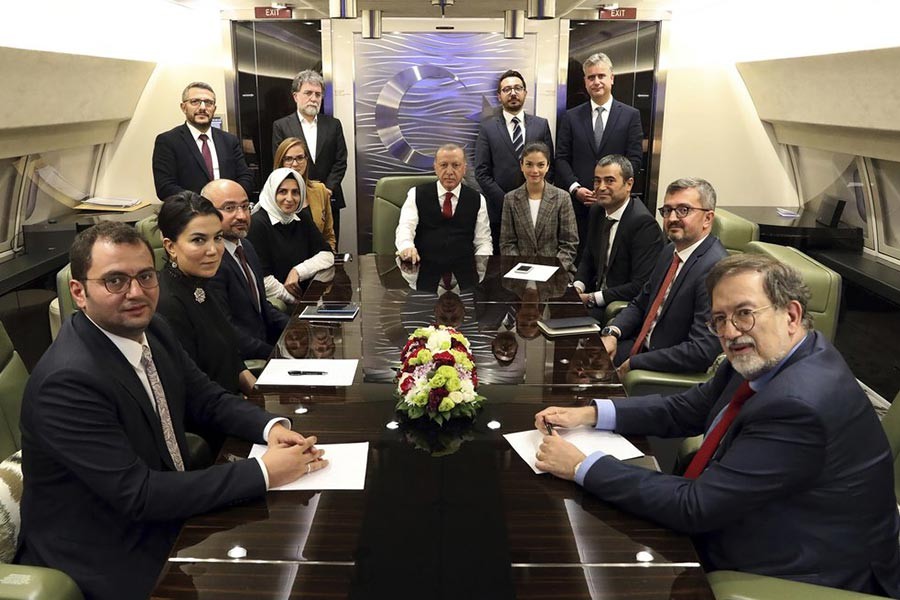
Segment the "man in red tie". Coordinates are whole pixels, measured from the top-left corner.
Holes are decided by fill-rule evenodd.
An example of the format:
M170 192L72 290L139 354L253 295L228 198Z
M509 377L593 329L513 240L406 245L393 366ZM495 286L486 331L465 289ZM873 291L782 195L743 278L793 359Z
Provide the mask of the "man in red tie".
M706 569L731 569L900 598L900 549L897 542L900 529L893 480L893 460L888 440L867 397L838 351L813 326L806 309L810 293L797 271L766 256L745 254L726 258L715 266L706 279L712 306L708 327L718 338L727 359L710 381L670 397L656 395L615 400L596 400L593 406L577 408L550 407L536 414L536 425L543 430L546 421L560 427L587 425L628 435L689 436L706 433L706 440L684 476L669 475L629 465L600 452L585 456L556 432L544 438L537 455L537 467L576 482L600 498L636 514L691 535Z
M671 372L704 372L714 361L719 352L718 341L704 326L709 317L709 304L704 283L705 277L716 263L727 255L725 248L711 232L716 202L716 193L710 182L697 178L683 178L672 182L667 189L663 206L659 208L665 231L671 243L661 251L649 279L630 303L601 333L603 343L622 376L631 369Z
M466 158L463 149L456 144L446 144L437 149L435 156L434 168L438 179L436 183L423 184L410 189L402 209L395 235L395 243L400 260L415 264L422 260L451 263L477 255L491 255L493 251L488 214L484 197L476 191L462 183L466 170Z
M184 190L199 192L208 182L218 179L230 179L240 184L249 196L256 186L253 174L246 163L240 140L234 135L211 125L217 109L216 96L211 86L203 82L192 82L183 91L180 107L185 117L184 123L157 136L153 150L152 163L154 182L158 198L163 200Z

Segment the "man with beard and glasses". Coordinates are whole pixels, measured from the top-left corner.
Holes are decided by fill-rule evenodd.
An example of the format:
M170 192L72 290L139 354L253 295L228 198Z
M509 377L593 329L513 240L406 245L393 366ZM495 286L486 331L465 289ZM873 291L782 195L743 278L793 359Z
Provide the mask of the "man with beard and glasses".
M321 74L313 70L304 70L297 74L292 83L291 91L298 110L274 122L272 132L273 156L282 141L290 136L304 140L309 152L307 179L323 182L331 202L331 212L335 237L339 242L340 224L340 210L346 206L341 185L347 169L347 149L340 120L331 116L320 112L324 100L325 82ZM284 165L273 165L276 169Z
M713 268L706 281L712 305L708 328L718 339L727 359L710 381L670 397L654 395L616 400L596 400L593 406L574 408L548 408L536 414L536 426L544 432L545 421L564 428L586 425L627 435L688 436L706 433L702 446L682 476L668 475L627 464L600 452L585 456L556 433L544 437L538 452L538 468L577 483L607 502L691 536L707 570L729 569L900 598L900 550L897 543L900 528L895 497L891 448L873 407L839 352L813 326L806 307L811 293L796 270L767 256L743 254L724 259Z
M222 215L222 229L225 240L225 254L216 275L210 280L210 289L217 298L237 334L239 351L243 359L267 359L273 350L273 346L288 323L289 317L269 303L266 297L260 261L252 244L246 239L250 226L250 206L246 192L236 182L223 179L211 182L204 187L201 194L212 202Z
M661 251L649 279L638 294L601 332L601 339L622 376L632 368L666 372L697 372L706 370L714 361L719 351L715 336L704 326L709 317L709 303L704 281L709 270L728 253L719 240L710 234L716 205L716 193L710 183L700 178L683 178L668 185L663 206L659 208L665 231L671 243Z
M180 107L186 118L185 123L157 136L152 157L152 165L155 187L158 198L162 200L185 190L199 193L205 184L216 179L230 179L239 183L248 195L252 192L254 181L253 175L246 163L239 139L230 133L210 126L216 110L216 97L211 85L201 82L192 82L183 91Z

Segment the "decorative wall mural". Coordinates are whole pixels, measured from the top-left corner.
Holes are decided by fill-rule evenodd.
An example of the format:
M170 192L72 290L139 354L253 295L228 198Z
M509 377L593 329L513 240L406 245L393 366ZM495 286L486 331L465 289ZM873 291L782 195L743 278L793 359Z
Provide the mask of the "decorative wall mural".
M376 40L363 40L360 35L355 37L355 108L358 232L358 251L363 254L371 250L373 192L378 179L384 176L431 172L435 149L444 143L453 142L465 147L470 166L466 182L476 187L472 164L479 121L497 108L496 87L498 75L509 68L519 70L527 80L529 92L534 88L535 37L528 34L523 40L508 40L498 33L399 33L386 35ZM534 97L530 93L526 103L526 111L533 113Z

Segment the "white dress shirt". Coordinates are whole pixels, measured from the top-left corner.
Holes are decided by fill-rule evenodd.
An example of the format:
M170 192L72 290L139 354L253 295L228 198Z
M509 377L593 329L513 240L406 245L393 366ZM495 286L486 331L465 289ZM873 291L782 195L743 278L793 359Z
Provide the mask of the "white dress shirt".
M144 346L150 347L145 333L140 342L114 334L102 328L85 313L88 319L115 345L135 371L146 392L154 411L158 413L155 397L141 361ZM272 427L279 422L289 429L291 425L290 420L285 418L276 418L269 421L266 425L263 432L263 439L267 440ZM263 474L267 490L269 487L269 476L262 457L255 457Z
M220 179L220 172L219 163L211 129L211 127L205 132L208 137L207 144L209 148L211 155L213 167L213 180ZM202 155L202 141L198 138L203 132L200 131L190 123L186 121L186 124L193 137L198 149Z
M505 120L508 132L512 141L513 137L514 125L512 122L513 117L517 117L519 121L519 126L522 133L523 145L525 138L525 113L523 109L517 114L510 113L503 109L502 114Z
M395 234L395 245L398 252L415 247L414 243L419 217L416 202L416 187L411 187L401 210L400 219ZM477 215L474 236L474 255L493 255L493 248L485 199L479 194L480 205ZM437 196L440 208L442 207L444 199L448 191L452 194L451 201L452 212L455 213L462 187L461 182L453 190L446 190L438 180L437 183Z
M316 157L317 133L317 115L311 122L306 119L303 114L298 111L298 116L300 120L301 127L304 135L310 156L309 161L314 164Z

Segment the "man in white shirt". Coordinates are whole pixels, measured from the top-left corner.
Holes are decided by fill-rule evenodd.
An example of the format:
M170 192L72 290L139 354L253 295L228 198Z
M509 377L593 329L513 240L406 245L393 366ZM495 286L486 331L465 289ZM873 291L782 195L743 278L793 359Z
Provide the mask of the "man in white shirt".
M157 136L151 160L157 197L163 200L184 190L189 190L199 193L206 183L221 178L234 180L240 184L249 195L255 186L253 175L246 163L238 137L210 125L216 110L216 96L210 85L203 82L192 82L183 91L180 107L185 116L185 123Z
M327 465L314 446L316 439L289 430L290 421L268 413L210 381L190 359L163 318L155 315L159 291L152 250L133 228L121 223L103 222L77 235L71 250L71 293L80 310L64 323L59 336L34 369L24 395L21 420L24 486L18 562L60 569L72 577L87 598L103 600L148 597L185 518L263 495L269 487L276 487ZM270 449L260 458L193 470L185 429L188 422L259 443L268 443Z
M320 112L324 100L325 84L323 76L314 70L304 70L297 74L292 83L292 95L297 107L297 111L273 122L273 156L282 141L289 137L299 138L305 142L309 153L308 179L323 182L330 196L335 237L339 240L340 226L340 210L346 206L341 185L347 169L347 149L340 120L324 113ZM274 165L275 169L291 165L280 164Z
M402 209L395 235L396 254L405 262L417 263L421 260L448 263L476 255L491 255L493 251L488 214L484 197L474 190L462 183L466 170L466 158L463 150L458 144L445 144L436 150L434 166L438 181L411 188Z

